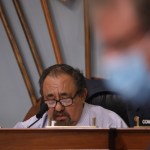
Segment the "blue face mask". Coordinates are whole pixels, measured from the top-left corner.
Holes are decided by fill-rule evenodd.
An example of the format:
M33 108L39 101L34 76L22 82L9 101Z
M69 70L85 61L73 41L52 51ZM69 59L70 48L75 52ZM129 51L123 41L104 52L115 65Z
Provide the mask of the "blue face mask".
M116 59L110 60L107 62L103 64L103 70L107 77L109 77L109 79L106 83L107 86L112 90L118 93L126 98L131 100L135 100L139 102L140 103L146 100L147 100L150 95L150 74L147 69L146 66L145 62L142 56L134 53L134 54L123 55Z

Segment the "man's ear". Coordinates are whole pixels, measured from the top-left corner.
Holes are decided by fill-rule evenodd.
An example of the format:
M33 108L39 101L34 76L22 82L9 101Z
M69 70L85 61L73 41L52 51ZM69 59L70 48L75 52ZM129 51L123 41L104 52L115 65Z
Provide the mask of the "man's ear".
M81 96L82 101L85 102L88 92L87 88L84 88L82 93Z

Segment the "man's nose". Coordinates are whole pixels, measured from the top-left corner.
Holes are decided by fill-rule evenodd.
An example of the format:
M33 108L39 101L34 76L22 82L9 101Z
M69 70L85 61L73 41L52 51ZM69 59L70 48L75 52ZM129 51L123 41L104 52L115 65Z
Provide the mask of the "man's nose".
M57 102L56 107L55 105L55 110L58 111L60 111L64 109L64 105L63 107L60 102Z

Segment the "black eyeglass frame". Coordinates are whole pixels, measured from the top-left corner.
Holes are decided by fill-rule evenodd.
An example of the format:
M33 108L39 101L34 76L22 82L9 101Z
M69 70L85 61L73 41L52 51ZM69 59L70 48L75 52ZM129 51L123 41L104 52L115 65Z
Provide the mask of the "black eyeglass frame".
M62 99L57 100L53 99L45 100L43 98L43 100L48 106L48 107L53 108L55 108L58 102L59 103L64 107L67 107L72 105L73 103L73 101L79 93L79 91L77 91L73 97L70 97ZM66 100L64 99L68 99L72 100L71 104L70 104L66 106L60 101L62 100ZM56 102L54 106L52 107L50 106L46 103L48 101L55 101Z

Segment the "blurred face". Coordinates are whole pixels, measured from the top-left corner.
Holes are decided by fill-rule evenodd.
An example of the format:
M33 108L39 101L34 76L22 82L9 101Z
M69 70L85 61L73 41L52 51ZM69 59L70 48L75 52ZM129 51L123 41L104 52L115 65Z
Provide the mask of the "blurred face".
M59 125L63 126L67 125L76 125L78 121L80 118L83 108L83 104L85 100L86 96L86 89L85 92L84 91L82 95L79 96L77 93L78 92L73 78L71 76L64 74L62 74L56 77L47 76L44 81L43 86L43 92L44 100L46 100L45 103L53 104L52 100L53 101L55 100L59 101L57 102L55 107L49 107L48 114L51 119L56 121L56 123L55 125L59 126ZM70 103L70 98L73 98L73 103ZM68 104L70 105L66 107L62 105L64 104ZM66 101L67 100L69 101Z
M95 29L96 27L96 32L101 36L104 43L104 44L109 45L122 44L126 44L129 42L130 42L139 36L140 25L138 17L135 8L136 10L133 0L91 0L92 6L92 16L94 23Z

